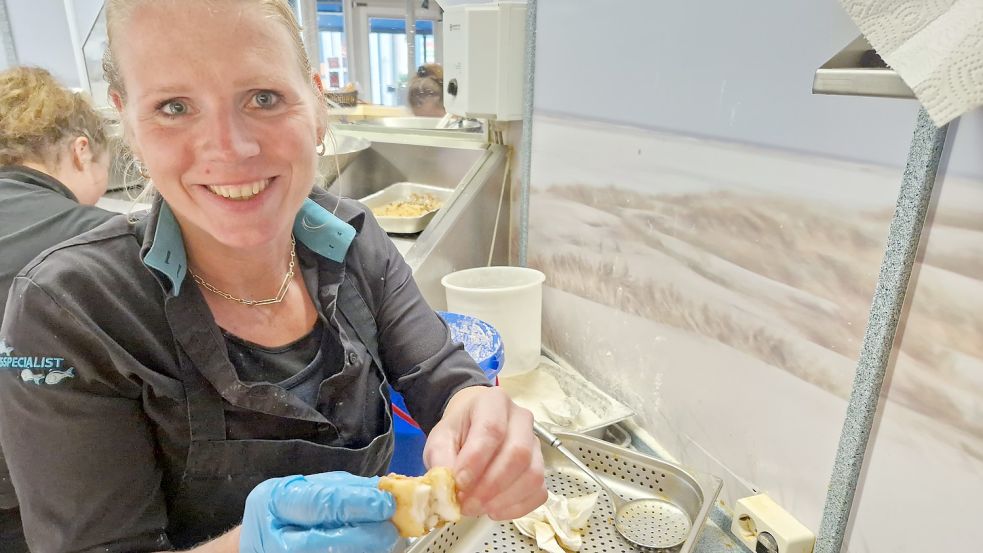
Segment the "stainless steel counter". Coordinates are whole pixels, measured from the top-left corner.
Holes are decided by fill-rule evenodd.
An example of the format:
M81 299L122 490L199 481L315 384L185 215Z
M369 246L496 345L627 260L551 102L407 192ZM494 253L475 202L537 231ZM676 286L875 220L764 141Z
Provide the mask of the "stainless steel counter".
M414 182L449 188L453 193L423 232L415 236L400 235L392 237L409 265L424 296L434 309L444 309L446 304L440 280L445 274L461 269L486 265L491 252L492 264L506 264L508 260L509 213L508 182L506 171L508 147L486 143L477 148L473 135L459 139L445 132L432 137L420 132L405 133L397 129L387 133L370 133L373 144L348 166L329 188L332 192L355 198L365 197L396 182Z

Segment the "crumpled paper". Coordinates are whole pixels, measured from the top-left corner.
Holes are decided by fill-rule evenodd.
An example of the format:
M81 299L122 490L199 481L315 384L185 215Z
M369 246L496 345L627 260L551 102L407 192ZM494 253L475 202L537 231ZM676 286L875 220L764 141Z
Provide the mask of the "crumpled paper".
M578 552L583 544L583 538L588 522L599 497L598 492L575 498L569 498L549 492L546 503L524 517L512 521L520 533L528 537L535 539L539 548L550 553L567 553L563 550Z
M983 0L840 0L844 8L880 56L904 81L913 91L934 122L940 126L983 104Z

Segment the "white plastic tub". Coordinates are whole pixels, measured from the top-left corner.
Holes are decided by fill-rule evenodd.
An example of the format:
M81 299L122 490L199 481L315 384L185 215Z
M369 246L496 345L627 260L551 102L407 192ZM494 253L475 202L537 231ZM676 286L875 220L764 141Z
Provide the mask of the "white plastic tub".
M535 368L539 363L541 347L542 286L546 276L540 271L523 267L497 266L470 269L454 272L443 277L441 283L445 288L448 311L470 315L491 324L500 334L504 343L505 363L500 375L505 376L520 374Z

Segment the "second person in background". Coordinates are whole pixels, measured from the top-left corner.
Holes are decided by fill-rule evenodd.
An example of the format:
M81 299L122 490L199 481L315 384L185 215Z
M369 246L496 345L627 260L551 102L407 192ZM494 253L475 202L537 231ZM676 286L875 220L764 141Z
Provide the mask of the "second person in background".
M31 67L16 67L0 73L0 253L0 321L2 321L9 288L16 274L30 261L48 248L93 228L110 219L115 214L92 206L106 192L110 154L103 119L84 97L61 86L50 73L43 69ZM7 553L27 553L16 498L3 455L0 450L0 551ZM9 357L7 346L0 341L0 356Z
M446 113L443 102L443 67L438 64L426 64L419 67L416 73L410 80L408 86L408 102L414 115L425 117L443 117Z

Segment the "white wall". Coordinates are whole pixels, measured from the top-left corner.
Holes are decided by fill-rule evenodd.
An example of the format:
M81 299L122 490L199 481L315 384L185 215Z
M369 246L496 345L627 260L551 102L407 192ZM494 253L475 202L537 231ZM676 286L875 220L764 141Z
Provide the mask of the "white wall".
M95 21L103 5L105 0L73 0L77 24L83 40L85 34Z
M22 65L40 66L48 70L66 86L79 88L80 84L69 33L69 28L62 0L7 0L7 11L11 26L18 63Z
M538 58L547 62L537 63L536 110L581 114L588 105L592 118L699 136L712 137L895 166L908 145L914 119L915 103L908 100L846 98L810 95L814 70L860 33L836 0L735 2L702 0L695 2L561 2L543 0L546 16L539 22L539 33L566 40L547 40L537 46ZM955 158L953 169L964 174L983 175L983 155ZM976 152L983 151L983 128L977 123L974 128ZM868 128L877 128L877 140L872 142Z
M548 274L544 298L544 342L598 384L638 410L640 423L682 462L724 477L726 501L764 490L809 528L817 530L873 291L915 121L916 101L811 95L812 72L858 33L836 0L806 2L705 0L669 3L644 0L539 0L531 183L529 264ZM968 114L954 130L901 327L895 355L845 551L863 553L966 550L980 512L973 499L983 494L983 345L983 222L983 113Z

